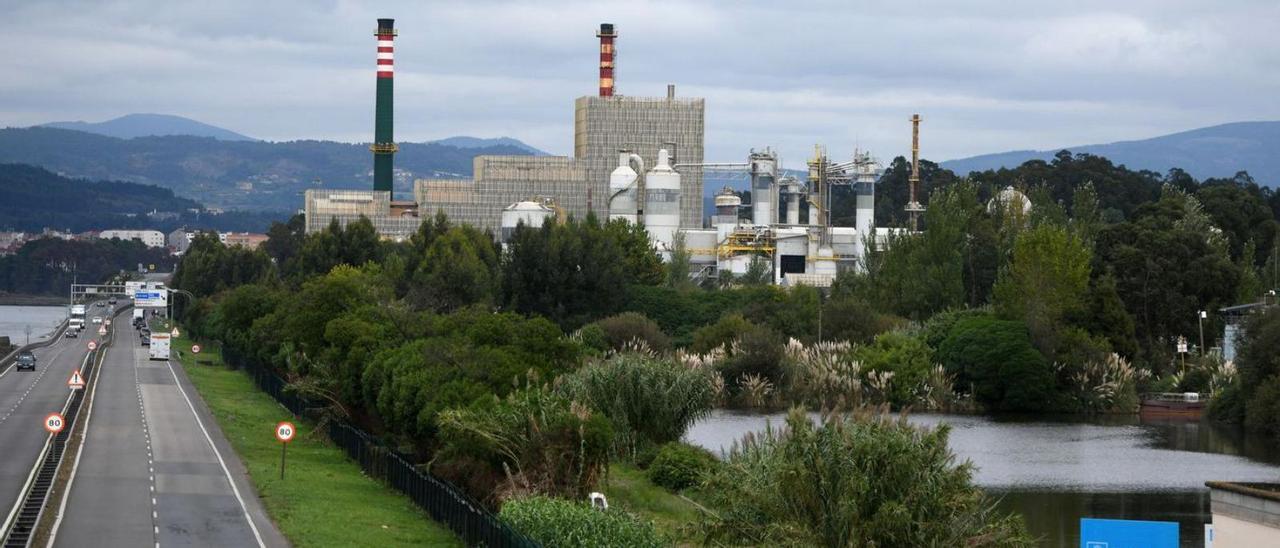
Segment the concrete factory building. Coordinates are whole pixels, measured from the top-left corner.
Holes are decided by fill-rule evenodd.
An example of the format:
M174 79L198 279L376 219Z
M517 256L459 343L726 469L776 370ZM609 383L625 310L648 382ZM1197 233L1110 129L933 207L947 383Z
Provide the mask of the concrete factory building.
M804 179L785 176L773 151L751 151L742 163L704 163L705 102L700 98L678 98L670 85L665 97L631 97L614 94L614 30L608 23L600 26L599 96L578 97L574 106L574 157L524 156L479 156L474 158L472 179L421 179L414 181L414 202L393 202L389 179L393 155L398 149L391 136L392 67L391 46L395 33L390 19L379 19L374 156L376 182L372 190L308 190L305 194L306 232L319 232L335 221L342 225L367 217L383 237L404 240L416 231L422 219L442 210L452 222L491 230L504 242L519 223L534 226L594 213L598 218L643 223L657 252L667 259L680 244L689 252L695 280L747 272L753 262L768 261L776 284L829 285L841 269L860 268L866 245L882 245L892 232L874 225L874 185L882 171L874 158L856 150L851 161L836 162L818 148ZM727 189L715 198L717 213L705 229L702 206L704 172L738 172L751 178L752 219L739 220L740 198ZM854 227L831 227L830 208L833 187L850 187L856 198L856 218ZM913 119L912 221L922 208L913 198L918 175L918 116Z

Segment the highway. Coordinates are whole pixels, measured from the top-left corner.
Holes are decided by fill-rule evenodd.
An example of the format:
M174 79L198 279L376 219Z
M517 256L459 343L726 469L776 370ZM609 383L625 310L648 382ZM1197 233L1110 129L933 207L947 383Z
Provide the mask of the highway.
M36 371L19 371L11 365L0 371L0 445L3 449L0 453L0 522L4 521L17 501L49 435L42 426L44 417L53 412L60 412L69 395L67 382L73 371L81 366L87 353L86 344L91 338L87 333L76 339L61 338L51 345L33 350L37 358Z
M86 438L81 455L67 454L73 470L69 495L59 510L52 543L58 546L288 546L287 542L268 518L238 459L181 369L165 361L148 360L148 349L140 345L136 331L125 322L117 324L116 340L108 348L89 409ZM32 422L39 428L38 416Z

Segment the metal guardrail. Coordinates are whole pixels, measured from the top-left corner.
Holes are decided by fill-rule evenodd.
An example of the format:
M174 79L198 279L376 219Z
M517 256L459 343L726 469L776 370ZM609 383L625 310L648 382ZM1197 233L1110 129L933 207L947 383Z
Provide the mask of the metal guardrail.
M2 358L0 358L0 371L4 370L6 366L12 362L21 351L32 350L48 346L58 341L64 332L68 325L68 320L63 320L55 330L53 334L46 340L21 346L17 348Z
M540 545L514 529L458 488L447 481L420 470L401 454L381 443L372 435L344 421L334 419L329 422L328 437L365 471L371 477L377 478L406 495L435 520L446 525L469 546L481 546L493 548L536 548ZM318 407L308 400L286 390L287 383L273 372L249 359L245 359L224 346L221 354L228 366L246 369L259 388L271 396L296 417L302 416L306 410Z

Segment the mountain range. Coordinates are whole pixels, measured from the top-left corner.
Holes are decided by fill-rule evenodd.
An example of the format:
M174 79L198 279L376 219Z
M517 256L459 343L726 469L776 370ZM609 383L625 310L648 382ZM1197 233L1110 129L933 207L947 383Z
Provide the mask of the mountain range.
M161 114L139 113L130 114L106 121L94 123L80 121L68 122L53 122L41 125L45 127L72 130L125 139L139 137L181 135L212 138L227 141L256 141L256 139L222 128L179 116Z
M1247 171L1261 186L1280 187L1280 120L1231 123L1196 129L1147 139L1100 144L1063 147L1047 150L1025 150L988 154L941 162L941 166L962 175L975 171L1015 167L1029 160L1051 160L1060 149L1106 157L1113 162L1137 170L1150 170L1163 173L1172 168L1180 168L1198 179L1217 177L1229 178L1239 171Z

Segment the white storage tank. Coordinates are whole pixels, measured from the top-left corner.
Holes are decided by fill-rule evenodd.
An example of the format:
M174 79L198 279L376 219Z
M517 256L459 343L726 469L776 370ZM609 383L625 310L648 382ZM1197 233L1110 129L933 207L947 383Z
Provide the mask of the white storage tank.
M555 215L554 209L540 203L532 201L521 201L504 208L500 220L500 230L499 237L501 242L508 241L518 225L522 223L527 226L535 228L541 228L547 219Z
M610 176L609 190L610 194L608 203L609 213L609 220L622 219L634 224L638 222L637 213L637 190L638 174L630 165L632 157L636 155L626 152L620 152L618 165Z
M644 223L651 239L659 250L670 250L675 234L680 225L681 176L669 165L669 152L665 149L659 149L657 163L645 176Z
M776 170L776 159L769 152L764 153L752 153L750 158L751 166L753 223L757 226L767 226L773 224L775 211L778 206L776 195L777 189L775 184Z

